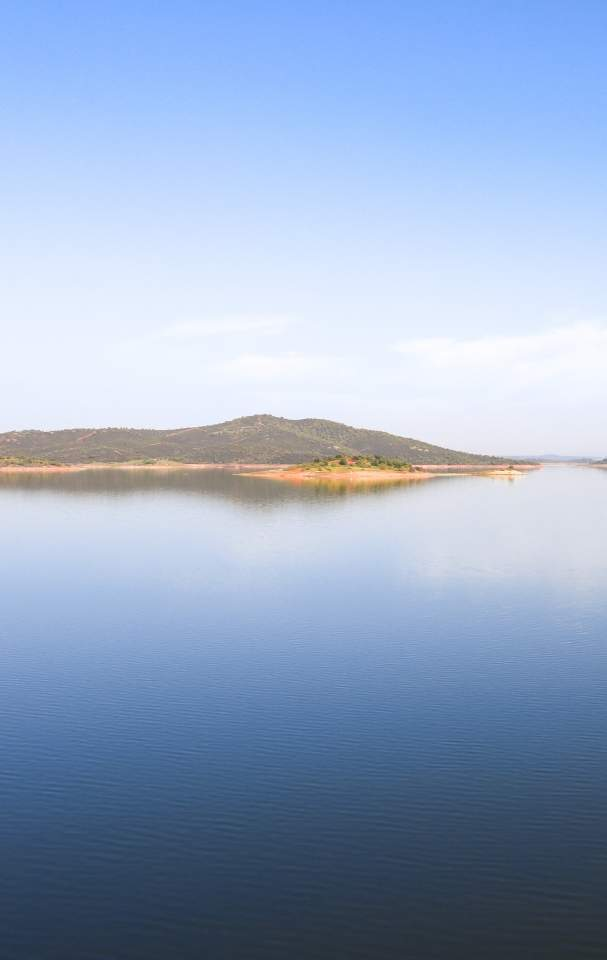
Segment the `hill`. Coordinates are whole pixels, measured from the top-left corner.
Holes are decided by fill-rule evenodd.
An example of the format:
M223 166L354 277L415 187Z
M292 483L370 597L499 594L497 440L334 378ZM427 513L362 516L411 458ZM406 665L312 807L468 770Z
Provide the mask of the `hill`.
M254 415L212 425L168 430L112 428L47 431L29 430L0 434L0 460L15 459L44 460L66 465L96 462L125 462L135 460L174 460L193 463L301 463L317 458L329 458L339 454L400 458L412 464L503 463L503 459L460 452L380 431L355 428L329 420L315 419L291 420L270 415Z

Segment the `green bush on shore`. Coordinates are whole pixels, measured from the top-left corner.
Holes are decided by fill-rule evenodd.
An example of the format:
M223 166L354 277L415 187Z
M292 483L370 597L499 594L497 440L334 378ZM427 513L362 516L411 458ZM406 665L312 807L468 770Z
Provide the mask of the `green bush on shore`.
M327 471L339 471L345 468L352 470L392 470L405 472L412 470L411 464L403 459L399 458L390 458L374 455L359 455L349 456L345 454L337 454L332 458L316 458L311 462L302 464L300 468Z

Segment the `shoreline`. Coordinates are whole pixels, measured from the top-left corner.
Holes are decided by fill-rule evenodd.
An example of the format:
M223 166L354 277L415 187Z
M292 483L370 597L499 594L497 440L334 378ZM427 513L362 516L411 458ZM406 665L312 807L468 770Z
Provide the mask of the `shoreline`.
M230 470L235 473L243 471L268 469L270 466L285 470L289 465L282 464L273 465L254 463L182 463L174 461L156 461L152 463L130 462L102 462L71 464L14 464L0 465L0 475L4 473L69 473L96 470L212 470Z
M357 484L376 483L413 482L441 477L458 476L501 477L511 478L521 476L526 472L540 468L535 465L517 465L517 467L494 465L430 465L420 465L409 471L383 469L337 470L328 471L309 469L300 469L296 467L267 467L263 470L247 473L246 476L294 483L313 482L329 483L333 482Z
M371 469L326 471L300 468L293 464L225 463L181 463L173 461L158 461L152 463L130 462L103 462L72 464L14 464L0 465L0 474L60 474L99 470L144 471L211 470L229 471L233 474L242 474L249 477L291 482L328 482L332 481L356 483L383 482L411 482L445 476L487 476L510 477L522 476L525 472L541 468L539 464L518 464L514 467L496 464L429 464L417 465L410 471Z

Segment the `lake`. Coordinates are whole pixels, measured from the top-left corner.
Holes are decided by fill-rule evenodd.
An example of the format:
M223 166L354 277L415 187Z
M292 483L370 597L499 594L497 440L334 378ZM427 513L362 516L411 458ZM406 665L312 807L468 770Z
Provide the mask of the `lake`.
M0 476L1 586L0 793L2 960L242 960L401 960L409 958L607 957L607 470L549 467L519 479L448 477L410 485L350 491L312 486L298 487L216 471L95 471L71 474Z

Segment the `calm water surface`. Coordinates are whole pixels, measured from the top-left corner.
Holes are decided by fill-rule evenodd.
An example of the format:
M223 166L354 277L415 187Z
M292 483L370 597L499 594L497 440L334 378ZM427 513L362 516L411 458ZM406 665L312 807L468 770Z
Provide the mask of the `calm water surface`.
M433 958L606 958L607 948L607 470L549 468L519 480L446 477L419 485L358 492L293 487L219 473L100 472L50 476L0 477L0 843L1 960L215 960L311 960Z

